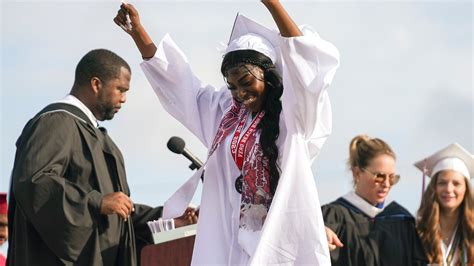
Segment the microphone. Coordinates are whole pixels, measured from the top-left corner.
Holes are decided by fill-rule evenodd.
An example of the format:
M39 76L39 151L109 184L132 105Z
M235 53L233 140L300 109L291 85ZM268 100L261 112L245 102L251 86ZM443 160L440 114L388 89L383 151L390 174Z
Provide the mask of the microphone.
M169 150L175 153L184 155L184 156L192 162L190 166L188 167L192 170L194 170L202 167L203 163L188 150L185 148L185 144L184 140L179 137L175 136L172 136L167 143L167 146Z

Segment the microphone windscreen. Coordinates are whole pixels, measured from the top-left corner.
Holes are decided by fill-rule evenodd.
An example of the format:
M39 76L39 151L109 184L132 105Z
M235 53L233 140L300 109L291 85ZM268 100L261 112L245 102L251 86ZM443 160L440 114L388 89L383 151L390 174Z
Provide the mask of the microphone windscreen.
M185 144L184 140L179 137L175 136L174 136L170 138L167 144L168 149L175 153L180 154L182 154L184 150L185 146Z

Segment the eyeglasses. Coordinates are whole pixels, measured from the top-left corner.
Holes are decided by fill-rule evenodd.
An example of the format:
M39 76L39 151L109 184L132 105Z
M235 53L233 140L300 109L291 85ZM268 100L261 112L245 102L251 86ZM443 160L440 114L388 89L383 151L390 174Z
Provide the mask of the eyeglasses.
M364 168L361 168L362 170L367 172L373 175L374 181L376 183L380 183L378 184L384 183L387 178L389 179L389 182L391 186L397 184L400 179L400 175L396 174L388 174L380 172L378 173L374 173Z

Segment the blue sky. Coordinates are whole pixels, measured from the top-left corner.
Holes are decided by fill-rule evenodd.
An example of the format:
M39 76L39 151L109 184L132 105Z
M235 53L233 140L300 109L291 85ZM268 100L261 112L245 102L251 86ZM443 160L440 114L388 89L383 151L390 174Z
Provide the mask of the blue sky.
M391 191L390 198L398 201L412 213L418 208L421 189L421 174L412 166L413 162L453 142L458 142L472 153L474 149L474 117L472 72L473 3L469 1L284 1L285 6L298 24L310 24L326 39L334 43L341 52L341 66L329 91L333 109L333 132L313 166L321 202L326 204L351 189L351 176L345 165L350 139L358 134L363 133L386 140L398 155L397 170L403 178ZM192 174L184 157L171 153L166 147L167 140L174 135L185 138L187 148L204 160L207 150L195 137L164 111L139 67L141 58L131 39L112 22L121 1L1 1L1 16L0 137L0 191L7 191L15 150L14 144L25 123L44 106L63 97L71 89L76 63L90 49L107 48L121 55L132 66L132 81L127 103L112 121L103 123L124 154L133 201L159 206ZM190 63L203 81L218 86L224 84L219 72L221 56L218 51L219 43L228 39L235 14L239 11L268 26L274 26L271 17L259 1L135 1L144 25L157 43L165 33L169 32L188 56Z

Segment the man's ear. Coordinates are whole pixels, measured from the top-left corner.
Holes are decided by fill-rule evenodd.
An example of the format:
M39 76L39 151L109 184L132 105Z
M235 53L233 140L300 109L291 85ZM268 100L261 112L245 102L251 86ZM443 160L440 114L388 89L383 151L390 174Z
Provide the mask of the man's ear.
M97 95L99 92L102 86L102 84L101 80L97 77L92 77L90 81L91 87L93 92Z

